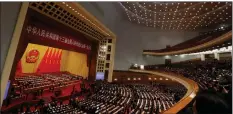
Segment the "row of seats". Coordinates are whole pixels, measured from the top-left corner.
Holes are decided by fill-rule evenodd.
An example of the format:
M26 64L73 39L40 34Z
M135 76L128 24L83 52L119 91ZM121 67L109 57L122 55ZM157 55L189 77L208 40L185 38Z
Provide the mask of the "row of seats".
M134 84L133 89L136 93L135 94L137 100L136 101L136 106L133 106L133 110L129 113L147 113L149 114L151 110L159 110L159 112L165 111L166 110L173 106L175 102L173 96L170 94L164 93L160 91L159 92L160 88L158 88L158 86L153 87L149 87L145 85L135 85Z
M36 75L29 75L18 77L15 78L16 84L14 84L16 88L18 88L26 90L43 89L56 86L61 86L66 85L72 83L81 79L81 77L77 77L72 75L66 74L41 74L40 76Z
M80 107L86 111L88 111L98 113L109 113L113 114L122 113L126 112L135 114L136 113L150 113L150 111L154 111L157 110L160 112L167 110L172 107L175 103L174 96L175 93L163 92L159 90L163 89L156 86L141 85L135 84L131 85L117 84L110 84L102 83L95 87L96 90L97 88L97 92L89 97L88 99L81 101L78 103Z
M70 103L66 104L60 103L60 105L59 106L57 102L52 102L43 106L43 111L42 109L30 112L26 112L32 114L38 114L42 111L44 114L44 109L46 110L45 113L49 114L94 114L96 113L101 114L105 113L110 114L125 114L123 113L132 114L142 114L140 113L148 114L155 113L157 114L163 111L167 110L173 106L176 102L174 99L174 96L175 92L173 92L169 91L169 92L162 90L167 88L172 89L168 86L167 86L160 84L147 85L137 84L131 84L127 85L123 84L98 83L91 87L91 88L97 91L92 91L92 94L84 99L80 100L81 101L75 100L73 99L75 98L70 99ZM176 92L180 92L179 89L175 89L177 90ZM158 113L155 112L158 111Z
M231 82L232 74L232 59L227 59L225 60L215 60L197 61L191 62L193 61L191 61L179 63L168 65L155 65L145 66L145 69L150 70L156 70L178 74L180 74L195 81L199 85L200 91L209 91L213 93L219 94L222 96L230 96L232 89L231 91L232 86ZM226 97L225 101L232 101ZM231 105L231 104L232 103L228 104Z
M80 110L80 109L72 107L71 105L65 104L64 105L52 106L49 105L49 108L47 110L48 113L51 114L84 114L86 113L82 113L84 112Z
M20 114L41 114L39 110L34 110L36 111L27 112L23 112Z
M187 63L183 65L170 66L166 66L163 70L177 73L181 74L197 82L201 89L205 90L212 89L217 92L222 92L225 88L225 86L230 84L230 85L232 84L228 82L228 77L231 77L232 72L231 67L231 60L223 61L219 61L213 60L211 61L201 62L193 64L194 63Z

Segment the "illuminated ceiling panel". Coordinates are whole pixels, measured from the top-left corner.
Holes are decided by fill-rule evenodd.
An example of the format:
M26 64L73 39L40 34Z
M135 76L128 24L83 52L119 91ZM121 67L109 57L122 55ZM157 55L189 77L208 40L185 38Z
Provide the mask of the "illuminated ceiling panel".
M232 3L230 2L120 2L120 4L126 13L128 20L132 22L150 27L158 28L163 29L168 29L189 30L193 30L203 28L207 28L214 25L221 24L231 23L232 17Z

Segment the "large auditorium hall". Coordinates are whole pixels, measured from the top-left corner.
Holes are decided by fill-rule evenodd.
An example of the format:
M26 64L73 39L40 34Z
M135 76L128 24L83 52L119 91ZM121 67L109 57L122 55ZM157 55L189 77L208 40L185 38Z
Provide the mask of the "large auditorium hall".
M143 2L138 1L130 2L125 1L123 2L1 2L1 28L3 28L1 36L1 113L4 114L232 114L232 2L203 2L199 1L195 2L173 2L175 1L167 2Z

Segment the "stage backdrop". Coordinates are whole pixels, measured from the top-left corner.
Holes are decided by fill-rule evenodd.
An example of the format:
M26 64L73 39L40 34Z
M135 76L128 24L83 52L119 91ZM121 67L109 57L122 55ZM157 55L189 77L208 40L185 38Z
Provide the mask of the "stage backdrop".
M89 70L87 63L88 62L87 58L87 54L70 51L56 48L40 45L29 43L22 57L18 63L17 69L17 73L42 73L57 72L66 71L76 75L83 76L85 79L88 75L88 68Z

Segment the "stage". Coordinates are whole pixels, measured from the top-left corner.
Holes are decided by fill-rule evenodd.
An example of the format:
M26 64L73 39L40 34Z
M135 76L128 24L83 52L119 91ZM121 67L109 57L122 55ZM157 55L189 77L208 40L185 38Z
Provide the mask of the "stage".
M35 110L34 106L38 103L40 99L43 99L45 102L45 104L50 102L52 101L51 97L53 96L54 97L58 100L63 100L61 101L66 102L70 99L72 91L76 91L80 93L81 91L81 83L85 84L85 88L89 89L89 83L86 81L81 78L83 77L79 77L79 80L71 81L73 82L68 82L67 85L61 86L57 85L52 87L56 88L52 91L49 90L50 87L47 86L47 88L41 87L37 87L37 89L31 89L30 91L26 89L25 90L20 92L20 90L19 89L15 89L15 92L21 94L23 97L16 99L11 100L11 103L7 106L2 106L1 110L2 112L6 112L9 110L11 110L19 108L22 104L26 104L28 103L33 107L31 107L32 109L30 110ZM42 74L21 74L21 77L24 77L30 75L30 76L34 75L39 77L43 77ZM36 97L33 93L40 89L44 89L42 95L36 95ZM49 75L56 75L54 76L61 75L68 75L68 74L72 76L71 74L62 72L63 73L52 73ZM55 94L55 91L59 91L57 90L61 91L60 96L59 94L56 98ZM13 85L15 87L17 87L17 81L15 81ZM82 95L77 98L82 99L83 97ZM26 95L28 95L27 97L26 99ZM5 102L4 105L6 102L5 100ZM23 75L25 76L22 76ZM17 80L17 77L16 78Z

